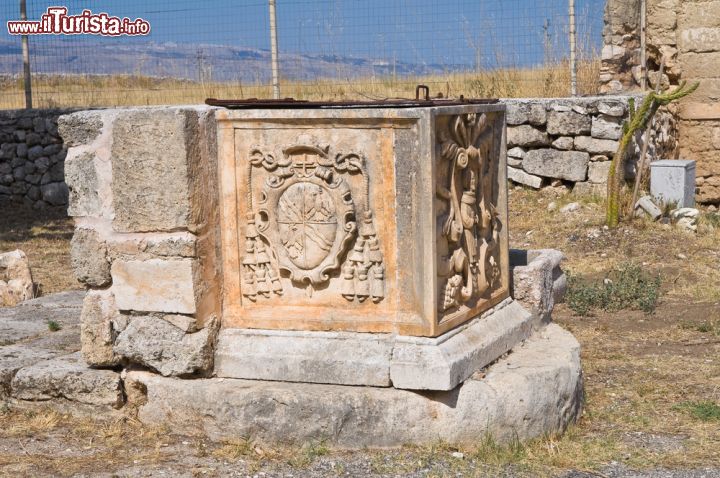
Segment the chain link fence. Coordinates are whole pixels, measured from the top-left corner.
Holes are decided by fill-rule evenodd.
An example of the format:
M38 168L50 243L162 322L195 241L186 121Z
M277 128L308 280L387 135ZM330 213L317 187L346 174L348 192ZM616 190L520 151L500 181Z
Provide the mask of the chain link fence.
M571 93L569 0L300 0L277 0L277 27L281 96L302 99L377 99L414 96L415 84L427 84L433 95L477 97L533 97L566 96ZM84 9L132 19L141 18L151 23L150 35L109 37L93 35L28 35L34 107L99 106L199 103L208 97L223 98L272 97L268 1L126 0L86 1L68 0L63 4L71 15L80 15ZM578 94L597 93L602 39L604 1L575 0ZM6 27L0 37L0 108L20 108L25 105L21 37L8 34ZM20 0L5 0L0 7L2 23L20 18ZM39 20L50 4L46 1L27 0L27 20Z

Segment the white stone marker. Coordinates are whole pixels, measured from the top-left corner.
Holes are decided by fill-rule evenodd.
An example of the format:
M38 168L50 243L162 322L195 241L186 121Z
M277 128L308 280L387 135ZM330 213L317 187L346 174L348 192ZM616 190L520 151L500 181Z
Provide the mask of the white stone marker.
M650 185L652 197L658 202L662 204L667 204L674 203L676 208L690 207L694 207L695 203L695 176L696 166L694 160L661 160L650 163L651 171Z

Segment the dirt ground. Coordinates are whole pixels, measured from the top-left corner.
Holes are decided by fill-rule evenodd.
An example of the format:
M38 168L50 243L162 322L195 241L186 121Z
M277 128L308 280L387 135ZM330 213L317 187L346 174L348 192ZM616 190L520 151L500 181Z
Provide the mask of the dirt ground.
M124 416L79 419L48 409L21 410L9 407L0 410L0 476L8 476L402 476L455 476L668 477L720 477L720 229L704 218L697 234L685 233L665 225L642 221L622 224L616 231L602 228L603 206L599 202L548 192L537 193L514 188L510 195L511 246L517 248L556 248L568 255L564 267L576 276L601 280L611 269L630 260L662 278L662 296L653 314L629 310L578 317L564 304L557 307L553 319L576 335L582 346L586 399L584 416L561 437L544 437L528 443L497 447L490 437L478 437L478 443L459 450L440 443L432 447L406 447L396 450L338 451L321 442L283 446L260 444L245 436L225 443L213 443L202 436L175 436L171 430L149 429ZM0 251L19 247L29 254L34 274L48 292L77 287L71 277L68 256L71 222L55 216L25 224L19 211L0 220ZM578 200L582 207L572 214L558 211L566 203ZM552 201L558 207L547 210Z

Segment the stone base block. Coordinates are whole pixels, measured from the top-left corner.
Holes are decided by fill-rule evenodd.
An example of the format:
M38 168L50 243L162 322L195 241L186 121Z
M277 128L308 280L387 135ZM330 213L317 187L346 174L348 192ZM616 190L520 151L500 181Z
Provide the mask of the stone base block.
M285 442L304 442L310 440L325 440L337 446L354 448L368 446L397 446L407 443L434 443L439 440L459 444L473 444L489 433L498 441L505 442L516 437L523 440L562 430L579 415L582 405L582 376L578 343L573 336L552 323L531 336L526 342L513 348L511 353L487 369L484 374L475 374L453 390L438 392L416 392L391 388L367 387L214 378L210 379L185 380L160 376L145 372L128 372L125 382L129 406L136 408L140 420L147 424L166 424L176 431L196 432L200 429L214 439L224 439L242 436L262 441Z
M350 385L361 385L420 390L451 390L478 370L495 360L531 334L533 322L531 314L516 302L508 299L474 320L436 338L409 337L384 334L258 330L250 329L223 329L219 335L215 361L215 373L216 377Z

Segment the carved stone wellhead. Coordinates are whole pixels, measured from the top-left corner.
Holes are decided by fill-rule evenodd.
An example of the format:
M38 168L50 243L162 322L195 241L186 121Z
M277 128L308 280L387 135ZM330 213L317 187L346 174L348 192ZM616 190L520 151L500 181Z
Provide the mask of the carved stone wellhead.
M243 328L399 333L408 335L437 336L473 318L508 297L508 277L504 140L504 106L491 104L397 108L218 110L220 174L223 211L221 226L223 257L223 326Z

